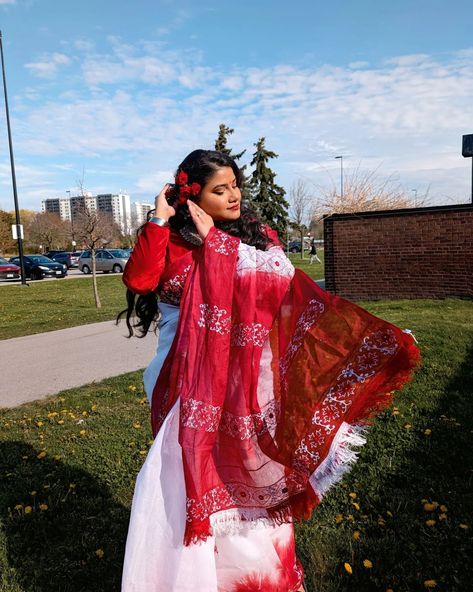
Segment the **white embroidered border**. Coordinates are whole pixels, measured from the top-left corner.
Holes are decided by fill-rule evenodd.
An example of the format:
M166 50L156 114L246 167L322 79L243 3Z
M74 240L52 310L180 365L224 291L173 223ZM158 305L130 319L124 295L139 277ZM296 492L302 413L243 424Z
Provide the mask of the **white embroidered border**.
M266 340L269 334L269 329L260 323L239 323L232 326L231 335L231 345L243 347L250 343L256 347L263 347Z
M216 305L210 305L205 303L199 305L200 311L200 317L197 322L199 327L204 328L208 328L209 331L213 331L223 335L229 334L231 327L231 317L226 309L220 308Z
M262 251L246 244L240 243L238 250L238 258L236 268L236 272L237 276L244 275L249 272L262 272L274 274L282 277L291 278L293 277L295 270L291 262L280 248L271 248L266 251Z

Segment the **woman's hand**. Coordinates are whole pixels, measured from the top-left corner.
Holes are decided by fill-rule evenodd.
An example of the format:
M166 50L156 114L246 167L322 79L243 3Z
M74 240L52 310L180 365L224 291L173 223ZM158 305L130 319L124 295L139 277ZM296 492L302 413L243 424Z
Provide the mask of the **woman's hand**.
M198 233L201 238L205 240L209 231L214 225L212 217L208 214L194 202L192 200L188 199L187 203L190 214L195 225Z
M163 219L168 221L170 217L175 216L176 212L175 208L168 203L166 199L166 191L170 188L170 184L166 184L159 194L155 199L155 216Z

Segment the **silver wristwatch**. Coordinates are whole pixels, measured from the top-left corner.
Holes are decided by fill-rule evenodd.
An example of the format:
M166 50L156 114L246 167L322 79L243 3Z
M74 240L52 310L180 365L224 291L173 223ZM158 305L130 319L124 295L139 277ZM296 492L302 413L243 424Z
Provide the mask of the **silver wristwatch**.
M170 226L169 222L166 220L162 218L158 217L151 217L148 221L153 223L159 226L166 227Z

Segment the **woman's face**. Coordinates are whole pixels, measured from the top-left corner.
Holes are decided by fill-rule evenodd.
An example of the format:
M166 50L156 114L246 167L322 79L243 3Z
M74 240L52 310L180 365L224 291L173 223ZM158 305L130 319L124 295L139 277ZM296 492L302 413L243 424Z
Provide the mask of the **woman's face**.
M199 206L216 221L230 221L238 219L240 215L241 192L237 185L236 179L233 170L230 166L225 166L217 169L202 190L198 202Z

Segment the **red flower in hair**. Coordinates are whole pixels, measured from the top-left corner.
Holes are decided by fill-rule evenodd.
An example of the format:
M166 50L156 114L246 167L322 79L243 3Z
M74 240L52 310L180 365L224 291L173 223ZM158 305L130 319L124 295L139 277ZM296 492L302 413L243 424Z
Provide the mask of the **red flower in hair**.
M196 196L200 193L201 189L201 187L199 183L193 182L190 187L190 192L192 196Z
M190 187L186 185L181 187L180 186L178 202L180 204L185 204L190 196L191 194L191 187Z
M186 185L188 180L188 175L184 171L180 171L176 177L176 184L182 186L182 185Z

